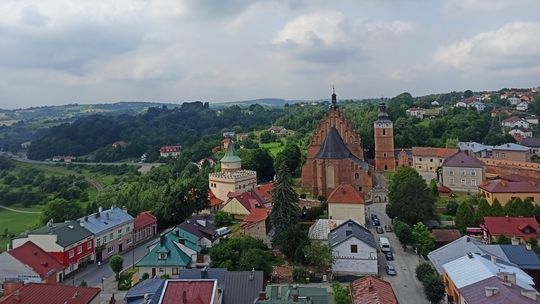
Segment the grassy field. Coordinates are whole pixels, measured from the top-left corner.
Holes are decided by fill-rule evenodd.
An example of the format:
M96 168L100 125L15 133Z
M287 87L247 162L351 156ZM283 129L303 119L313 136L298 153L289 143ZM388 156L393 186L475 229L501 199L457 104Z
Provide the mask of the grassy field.
M269 150L273 157L275 157L278 153L282 151L284 147L284 142L283 144L280 142L272 142L274 143L270 143L260 144L260 146Z
M2 209L0 207L0 252L6 250L6 246L9 242L10 238L3 237L7 228L8 230L8 234L17 235L31 229L36 228L39 224L39 214L19 213ZM14 205L9 207L17 210L39 212L40 210L40 206L30 207L26 208L19 205Z

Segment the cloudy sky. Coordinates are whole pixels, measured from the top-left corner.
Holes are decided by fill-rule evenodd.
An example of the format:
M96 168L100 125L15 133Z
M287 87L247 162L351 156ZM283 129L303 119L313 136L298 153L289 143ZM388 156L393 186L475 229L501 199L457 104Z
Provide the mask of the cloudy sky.
M333 83L340 98L393 96L407 90L414 95L470 89L475 90L539 86L540 79L540 0L346 0L342 1L310 0L0 0L0 108L8 108L73 103L98 103L134 100L176 102L195 100L217 102L272 97L291 99L312 99L327 98Z

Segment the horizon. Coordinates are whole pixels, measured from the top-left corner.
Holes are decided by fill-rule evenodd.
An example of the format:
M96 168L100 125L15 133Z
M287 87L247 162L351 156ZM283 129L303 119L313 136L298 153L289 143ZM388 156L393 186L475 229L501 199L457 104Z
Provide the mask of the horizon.
M76 1L7 0L0 3L1 25L5 34L0 40L0 108L9 109L72 104L104 104L130 100L146 102L180 103L189 100L207 101L213 104L259 99L270 96L287 100L325 100L334 84L341 99L389 98L408 91L414 96L424 96L436 92L497 90L506 87L536 87L540 78L540 48L535 40L540 34L540 2L532 0L447 0L435 3L414 3L408 0L394 2L370 0L357 1L347 0L331 3L321 1L287 0L234 1L225 3L191 0L141 1L121 1L107 0L99 3Z

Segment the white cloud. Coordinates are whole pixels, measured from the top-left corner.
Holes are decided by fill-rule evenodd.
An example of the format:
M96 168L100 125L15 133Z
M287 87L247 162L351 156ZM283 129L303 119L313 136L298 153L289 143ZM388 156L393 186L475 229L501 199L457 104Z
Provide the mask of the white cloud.
M540 64L540 45L537 38L540 37L540 23L528 22L514 22L506 25L495 31L491 31L478 34L472 38L463 40L458 42L438 49L433 56L434 63L446 67L462 70L472 70L476 69L489 70L499 70L537 68Z
M540 8L540 3L536 0L447 0L443 8L444 12L449 15L474 14L487 14L500 13L507 14L511 12L517 12L521 11L523 14L526 10L524 8L530 9L533 7Z

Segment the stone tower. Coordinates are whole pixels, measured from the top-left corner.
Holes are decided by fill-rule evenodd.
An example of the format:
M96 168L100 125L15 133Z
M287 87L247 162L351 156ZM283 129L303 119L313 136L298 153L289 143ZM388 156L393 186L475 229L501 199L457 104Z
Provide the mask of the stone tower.
M395 167L396 161L394 155L393 123L389 118L387 113L385 104L383 102L380 106L380 111L378 115L378 119L374 123L375 158L375 171L395 171Z

